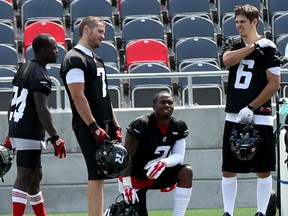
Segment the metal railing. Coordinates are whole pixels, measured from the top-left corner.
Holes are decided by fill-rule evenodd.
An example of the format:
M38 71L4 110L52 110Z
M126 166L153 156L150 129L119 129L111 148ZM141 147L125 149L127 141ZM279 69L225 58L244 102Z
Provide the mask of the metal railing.
M201 71L186 72L182 72L150 73L128 74L107 74L107 78L109 79L113 79L126 80L132 79L151 78L151 79L156 78L169 78L174 79L172 78L186 77L187 79L188 95L188 106L193 106L193 88L192 77L198 77L217 76L226 77L228 76L228 72L227 70L223 70L221 71L209 71L205 72ZM51 76L51 79L54 84L53 88L55 88L56 94L56 109L62 109L61 104L61 91L62 87L59 82L56 78ZM0 82L12 82L13 77L0 77ZM288 74L288 69L281 69L281 74ZM64 100L67 101L67 98ZM67 105L67 103L64 104Z
M52 90L55 89L56 93L56 109L62 109L61 106L61 87L60 83L56 78L51 76L51 80L55 86L52 86ZM6 82L11 83L14 77L1 77L0 75L0 81L1 83ZM12 88L5 88L6 93L8 89L10 89L12 93ZM1 89L0 87L0 91L1 93Z

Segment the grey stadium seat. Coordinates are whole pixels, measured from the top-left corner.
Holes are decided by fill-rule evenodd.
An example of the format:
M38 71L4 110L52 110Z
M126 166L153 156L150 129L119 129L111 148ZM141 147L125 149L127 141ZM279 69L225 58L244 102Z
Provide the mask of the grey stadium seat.
M155 39L164 42L164 28L163 24L159 21L154 19L148 18L143 18L135 18L129 22L122 26L122 40L124 48L126 44L131 41L139 39Z
M8 66L17 67L18 65L18 55L17 50L13 46L5 44L0 44L0 65L4 65Z
M172 37L174 45L173 47L175 47L175 45L179 39L181 39L191 37L207 37L213 39L214 39L214 34L215 32L214 25L211 20L203 17L197 16L187 16L182 18L181 18L174 23L171 27Z
M154 95L158 92L163 90L167 91L171 93L172 89L171 84L171 78L141 78L137 79L130 79L129 84L130 91L131 97L131 101L132 107L151 107L151 102L153 98ZM171 70L166 66L160 63L142 63L132 68L129 73L135 74L140 73L164 73L171 72Z
M203 37L192 37L190 38L182 39L177 42L175 48L175 57L177 69L179 69L183 63L187 62L195 61L199 61L199 59L204 59L208 60L208 58L211 62L215 62L215 64L218 64L219 60L218 55L218 47L215 41L209 38Z
M95 16L99 17L112 24L112 6L110 1L108 0L75 0L71 2L70 7L70 14L71 26L74 27L74 23L78 20L84 18L82 17L91 16Z
M64 27L65 25L63 14L64 11L62 2L58 0L40 0L42 1L36 0L29 0L24 3L21 7L21 14L22 28L26 28L25 27L33 22L41 20L47 20L56 22Z
M0 33L1 31L0 38L0 44L6 44L11 45L15 47L16 47L15 36L15 32L13 26L10 25L5 23L0 22Z
M160 1L156 0L134 1L136 0L122 0L120 3L120 19L122 23L122 25L125 25L128 21L137 17L143 17L156 19L160 21L161 21L161 14Z
M193 104L206 105L221 105L223 101L223 95L224 97L223 89L222 76L206 76L200 77L192 77L192 86ZM193 63L187 65L180 70L180 72L197 72L204 71L202 72L211 71L220 71L219 67L213 64L205 62ZM186 77L180 77L179 80L179 85L181 89L182 101L182 105L187 105L189 101L188 100L188 81Z

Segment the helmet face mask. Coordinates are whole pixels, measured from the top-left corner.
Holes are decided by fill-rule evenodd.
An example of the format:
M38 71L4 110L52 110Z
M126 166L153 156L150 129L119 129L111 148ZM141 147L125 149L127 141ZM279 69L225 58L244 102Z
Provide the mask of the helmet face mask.
M0 178L2 179L2 183L4 181L3 178L5 174L9 171L12 165L12 163L13 157L12 157L8 148L2 144L0 144Z
M98 171L101 175L105 175L107 177L117 178L118 177L124 173L128 167L129 160L129 156L127 151L125 147L120 143L116 140L108 141L110 140L105 140L105 141L101 147L101 148L97 150L95 156L97 164L99 171Z
M116 199L115 203L113 204L105 211L104 216L138 216L138 203L134 204L127 204L124 200L118 201L116 200L120 197L124 197L123 196L121 193Z
M233 127L231 134L230 141L231 145L231 149L233 153L236 158L243 161L247 161L252 160L256 153L258 148L258 145L262 142L262 138L260 137L258 129L254 127L254 125L250 123L250 124L246 125L242 125L238 124Z

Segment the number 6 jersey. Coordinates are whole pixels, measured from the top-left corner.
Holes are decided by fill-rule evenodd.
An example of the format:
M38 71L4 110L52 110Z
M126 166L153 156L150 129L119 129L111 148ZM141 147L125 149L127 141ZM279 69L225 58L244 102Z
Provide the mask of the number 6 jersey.
M243 59L237 64L229 68L228 88L227 95L227 100L226 107L225 111L229 113L237 113L246 106L257 97L267 84L268 82L266 75L266 70L270 68L276 67L280 67L281 63L280 56L278 49L269 47L259 50L255 50ZM223 52L237 50L245 47L245 42L239 37L227 39L223 47ZM271 115L271 99L266 102L266 103L261 106L263 109L258 109L254 114L267 115ZM265 112L260 111L265 109ZM268 109L270 112L267 112Z
M51 91L51 80L45 68L45 65L37 60L33 59L22 65L16 73L12 82L13 86L13 91L11 99L10 107L9 122L9 137L28 139L37 140L44 140L45 132L39 119L33 95L33 92L36 91L43 92L48 96Z

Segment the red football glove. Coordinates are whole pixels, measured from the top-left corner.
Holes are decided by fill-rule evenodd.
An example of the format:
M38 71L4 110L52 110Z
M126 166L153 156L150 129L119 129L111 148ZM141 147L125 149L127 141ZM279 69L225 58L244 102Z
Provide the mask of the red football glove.
M54 148L54 155L60 158L61 160L63 156L66 157L65 141L61 139L58 135L54 135L46 140L48 141L46 142L51 142Z
M13 150L10 140L9 136L6 136L6 137L3 143L5 147L9 149L9 150Z
M122 142L122 129L120 127L116 127L116 133L115 131L116 136L116 140L118 140L121 144Z
M131 177L129 176L125 177L124 176L122 180L123 182L123 192L122 192L124 196L124 199L127 204L131 204L129 203L135 204L135 202L139 202L139 199L135 189L134 190L132 186Z
M104 130L97 125L95 121L94 123L90 124L89 126L91 134L99 145L103 144L106 139L110 139L109 135L104 131L106 130Z
M157 162L152 165L149 170L148 169L146 176L147 174L148 179L157 179L165 169L166 165L166 163L160 160L160 161Z

